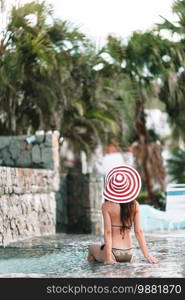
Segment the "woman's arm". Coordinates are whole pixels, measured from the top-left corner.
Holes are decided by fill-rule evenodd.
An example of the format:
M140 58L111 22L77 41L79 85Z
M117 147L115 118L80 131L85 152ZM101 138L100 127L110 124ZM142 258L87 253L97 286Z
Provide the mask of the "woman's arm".
M148 250L145 240L141 224L140 213L139 205L137 201L136 204L136 212L134 220L134 231L142 252L145 258L149 260L148 261L152 263L156 263L159 262L155 258L151 256Z
M116 263L116 262L112 257L112 235L111 220L107 207L106 203L103 203L102 207L102 211L104 223L104 233L105 251L105 262L110 263Z

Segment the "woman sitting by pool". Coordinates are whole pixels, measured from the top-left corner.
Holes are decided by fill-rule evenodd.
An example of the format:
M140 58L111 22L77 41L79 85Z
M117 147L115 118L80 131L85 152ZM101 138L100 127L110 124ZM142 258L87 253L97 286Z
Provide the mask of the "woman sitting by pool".
M140 176L136 170L129 166L121 166L112 169L107 175L105 181L105 186L103 194L106 201L102 206L102 211L104 222L104 242L106 243L101 246L97 244L90 245L88 251L88 260L93 261L104 262L108 264L114 264L118 262L132 262L134 253L131 237L131 228L134 223L134 231L144 257L151 263L158 263L157 259L152 256L149 252L145 241L141 225L139 204L136 200L141 188L141 181Z

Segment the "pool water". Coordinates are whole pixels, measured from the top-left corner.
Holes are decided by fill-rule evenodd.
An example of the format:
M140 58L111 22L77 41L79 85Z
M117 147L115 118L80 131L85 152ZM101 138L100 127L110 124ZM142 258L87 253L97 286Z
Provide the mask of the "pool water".
M141 277L166 278L185 277L185 233L174 233L147 233L145 236L149 249L152 255L159 259L159 263L154 265L148 263L142 255L134 236L133 237L136 257L134 263L119 263L115 265L107 265L103 263L93 262L88 262L86 258L87 256L87 249L90 244L103 242L102 236L82 235L58 234L51 236L35 238L11 244L5 248L0 248L0 277L76 277L120 277L124 278L135 277Z

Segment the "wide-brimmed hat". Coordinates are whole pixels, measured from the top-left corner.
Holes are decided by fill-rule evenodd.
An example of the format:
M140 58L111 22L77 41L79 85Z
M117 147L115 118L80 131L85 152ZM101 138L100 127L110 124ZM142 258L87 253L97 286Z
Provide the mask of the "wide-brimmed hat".
M108 200L113 202L120 203L127 203L132 201L137 198L141 188L141 178L139 174L134 168L127 165L121 165L110 170L106 176L105 179L105 186L103 192L103 197Z

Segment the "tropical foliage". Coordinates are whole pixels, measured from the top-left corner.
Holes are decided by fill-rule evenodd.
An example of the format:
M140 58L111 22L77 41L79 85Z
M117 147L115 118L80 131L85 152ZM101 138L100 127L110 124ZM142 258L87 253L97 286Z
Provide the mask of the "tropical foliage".
M175 148L171 153L171 158L167 160L168 164L167 165L168 169L168 173L170 177L170 180L174 183L180 183L180 184L185 182L185 168L184 164L185 158L185 151L179 148Z
M162 43L162 39L157 35L152 32L148 32L143 34L135 32L128 41L127 46L120 40L116 39L115 37L109 36L107 46L107 52L115 62L115 64L117 71L127 75L130 79L135 89L134 106L132 121L132 131L133 139L136 143L132 146L133 152L135 156L147 190L151 202L157 206L158 204L155 198L154 183L157 182L161 185L161 189L164 190L165 171L164 170L163 161L161 155L162 149L159 144L159 140L153 141L154 136L157 137L155 133L149 130L146 125L145 107L148 100L155 96L156 92L155 87L155 81L157 77L157 74L151 72L152 66L159 74L159 71L155 65L161 58L162 53L158 55L157 60L155 49L160 42Z
M62 21L53 17L52 8L44 3L31 2L21 7L13 8L6 30L1 33L0 53L0 130L2 135L30 134L40 129L48 130L53 129L59 130L61 134L79 154L82 149L87 153L92 153L98 143L105 145L113 142L123 149L131 145L140 170L142 174L150 202L158 206L155 194L154 184L159 183L162 192L165 188L165 172L161 155L162 147L159 138L154 131L148 130L146 123L146 104L156 100L163 103L173 130L173 139L185 141L185 89L184 85L185 73L185 0L174 1L173 10L179 20L174 24L165 19L150 31L133 33L126 43L121 39L113 36L108 36L106 44L98 51L83 33L66 21ZM178 40L163 38L163 30L170 32Z
M179 0L174 2L172 9L174 14L176 14L177 20L175 24L164 18L164 22L158 25L157 29L160 32L166 31L170 33L172 37L177 40L170 46L169 53L167 57L167 61L164 66L165 68L161 75L162 79L161 89L159 94L160 100L164 102L166 107L166 110L169 115L173 130L173 138L178 139L183 138L185 141L185 120L184 116L185 112L185 88L184 84L185 76L185 19L185 0ZM166 63L168 67L166 69Z
M118 139L122 132L117 119L121 119L120 107L114 105L114 96L110 86L115 84L115 77L109 78L109 83L107 83L107 79L98 72L93 67L99 63L99 57L93 46L89 41L78 29L73 27L69 24L53 18L52 9L43 3L32 2L18 8L13 8L9 23L1 41L0 55L1 59L0 70L0 99L1 103L0 120L0 126L1 134L29 134L39 129L49 130L52 129L58 129L64 137L69 139L70 142L77 151L82 149L88 152L92 151L98 143L102 142L107 143L111 138ZM131 84L127 89L126 85L128 80L125 79L125 86L129 99L131 98L129 89ZM33 23L33 16L36 18ZM50 16L50 22L47 21Z

